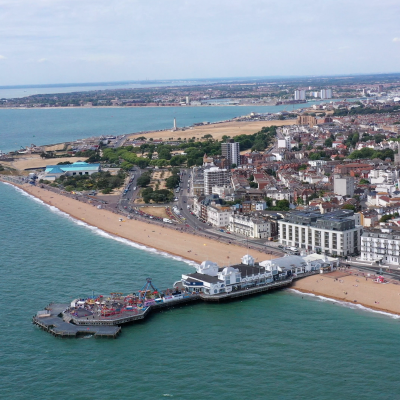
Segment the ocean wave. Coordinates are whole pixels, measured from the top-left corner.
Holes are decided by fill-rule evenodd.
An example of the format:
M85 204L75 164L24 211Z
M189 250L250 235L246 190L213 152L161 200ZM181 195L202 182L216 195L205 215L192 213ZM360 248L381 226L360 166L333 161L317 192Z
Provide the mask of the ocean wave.
M198 263L180 256L173 255L168 253L145 245L139 244L128 239L123 238L116 235L111 234L97 227L75 218L63 211L54 206L48 204L38 198L11 184L5 183L13 187L23 195L48 208L54 213L67 219L73 222L78 225L90 230L93 233L106 238L111 239L132 247L151 253L155 254L160 255L167 258L183 262L193 267L197 267Z
M335 303L344 307L352 309L365 311L383 315L389 317L393 319L400 319L399 315L383 311L376 310L362 305L357 303L353 303L339 300L311 293L306 293L299 291L295 289L286 289L289 291L302 296L306 296L313 297L325 302L330 302Z

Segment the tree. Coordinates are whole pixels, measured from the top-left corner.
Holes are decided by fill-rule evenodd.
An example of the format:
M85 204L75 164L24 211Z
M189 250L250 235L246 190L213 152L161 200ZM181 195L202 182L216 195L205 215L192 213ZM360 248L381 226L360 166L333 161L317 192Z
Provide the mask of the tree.
M178 166L183 164L187 159L188 158L184 155L174 155L170 160L170 165L173 166Z
M273 169L269 168L268 167L265 171L267 174L272 176L276 177L276 173Z
M342 209L352 210L355 211L356 209L356 207L354 205L350 204L346 204L342 206Z
M173 189L178 186L180 182L180 178L179 175L173 174L175 175L172 175L166 179L166 187L170 189Z
M326 147L332 147L333 142L331 138L327 138L324 143Z
M137 161L137 165L142 169L146 168L149 164L149 160L143 158L139 158Z
M386 215L385 215L380 218L379 222L383 222L384 223L391 219L392 219L393 216L390 214Z
M369 180L363 178L359 180L361 181L358 183L362 185L363 184L369 184L370 183Z
M276 207L280 208L281 211L285 211L289 210L289 206L290 204L288 200L284 199L285 200L278 200L276 203Z
M170 160L172 156L171 157L170 147L168 146L159 145L157 149L158 155L159 158L162 159Z
M273 202L272 198L266 197L264 199L266 203L267 207L271 207L273 203Z
M150 175L149 173L144 173L146 174L142 174L137 180L137 185L141 187L145 187L149 184L151 180Z

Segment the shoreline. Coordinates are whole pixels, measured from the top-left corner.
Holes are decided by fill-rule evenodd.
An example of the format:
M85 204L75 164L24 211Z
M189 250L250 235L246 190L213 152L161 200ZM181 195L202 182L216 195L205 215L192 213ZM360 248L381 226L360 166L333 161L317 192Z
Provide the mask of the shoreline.
M224 104L218 104L187 106L173 105L163 106L165 105L157 106L103 106L90 106L86 107L82 106L76 107L67 107L63 106L59 107L0 107L0 110L29 110L33 109L35 110L40 109L44 110L53 109L127 109L150 108L196 108L219 107L249 107L253 106L258 107L274 107L280 105L272 104L255 104L238 104L234 105Z
M329 295L322 293L297 288L293 288L291 287L287 289L293 291L298 292L298 294L302 293L307 295L311 295L317 297L321 297L327 300L333 300L337 302L342 303L354 305L359 305L367 309L372 311L377 312L388 314L395 316L399 316L400 318L400 312L396 312L386 309L376 307L359 302L353 302L342 298Z
M95 228L117 238L128 241L133 244L157 251L173 257L178 257L189 262L200 263L206 260L217 262L221 266L239 263L241 258L247 253L252 255L256 260L261 261L277 257L252 249L248 250L244 247L217 241L208 237L206 234L196 235L184 231L179 228L172 228L168 226L162 226L134 219L128 219L124 216L105 209L98 209L92 204L87 204L73 198L35 187L28 187L11 182L3 181L23 191L27 194L64 213L77 222L83 223L90 227ZM186 246L182 247L184 242Z
M294 282L290 289L306 294L318 296L340 302L355 306L359 305L377 312L387 313L400 316L400 283L395 280L385 280L385 283L376 283L376 275L353 268L349 270L337 270L333 272L307 277Z
M307 105L308 104L314 104L320 102L328 101L337 102L347 100L352 100L356 101L364 98L362 97L354 97L350 98L339 98L323 99L309 100L305 103L273 104L257 104L253 103L247 104L218 104L196 105L161 105L157 106L153 105L149 106L146 105L142 106L85 106L70 107L66 106L54 107L0 107L0 110L26 110L35 109L33 110L41 109L45 110L52 109L125 109L148 108L196 108L219 107L277 107L282 105L287 106L301 104ZM295 109L298 110L304 108L309 108L306 106L301 108Z

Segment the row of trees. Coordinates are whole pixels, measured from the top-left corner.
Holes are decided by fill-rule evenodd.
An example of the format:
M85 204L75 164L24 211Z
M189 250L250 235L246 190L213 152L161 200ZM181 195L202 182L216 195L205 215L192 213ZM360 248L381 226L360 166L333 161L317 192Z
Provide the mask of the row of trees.
M55 181L55 185L59 184L63 186L65 190L70 192L73 191L100 190L104 194L108 194L114 189L121 187L123 185L125 177L125 173L121 171L116 175L112 175L108 172L101 171L90 175L80 175L68 176L62 175Z
M172 201L174 197L173 193L169 190L166 189L154 190L150 187L149 187L142 190L142 197L145 203L149 203L152 201L156 203L163 203L170 202Z
M163 144L144 143L139 147L128 146L117 148L107 148L103 149L102 157L97 151L89 151L82 154L88 156L87 162L97 162L101 161L117 165L126 170L130 170L135 164L141 168L145 168L150 165L160 167L170 166L175 167L183 165L190 167L196 165L202 165L204 153L213 156L221 155L221 143L227 140L229 136L223 136L221 141L213 140L212 135L208 134L203 137L204 141L197 141L193 138L174 146ZM241 150L263 151L269 146L276 135L276 126L262 128L260 131L251 135L239 135L234 137L235 141L239 142ZM184 154L173 155L173 151L182 151L183 150ZM158 155L157 159L153 160L153 156L156 151ZM143 156L147 153L146 157Z
M365 147L367 148L363 148L360 150L356 150L352 152L349 156L350 159L371 159L378 158L383 160L387 158L390 158L393 162L394 158L394 151L390 149L380 150L376 150L369 148Z
M375 108L366 107L362 105L359 105L361 106L354 108L349 109L351 110L343 109L336 109L334 112L333 116L338 116L357 115L378 114L391 113L396 112L400 110L400 106L382 107L381 109Z

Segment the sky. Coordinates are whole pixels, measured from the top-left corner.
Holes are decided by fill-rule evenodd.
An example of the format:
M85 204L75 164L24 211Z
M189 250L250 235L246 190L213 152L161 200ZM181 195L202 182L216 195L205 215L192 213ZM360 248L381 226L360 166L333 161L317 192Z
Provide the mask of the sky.
M140 80L183 79L230 77L323 75L400 72L400 0L153 0L0 0L0 85L12 85Z

